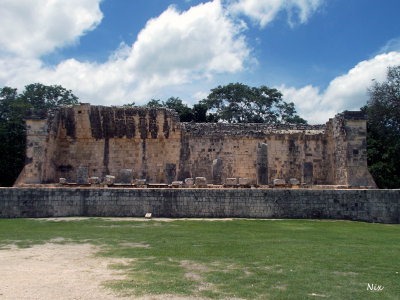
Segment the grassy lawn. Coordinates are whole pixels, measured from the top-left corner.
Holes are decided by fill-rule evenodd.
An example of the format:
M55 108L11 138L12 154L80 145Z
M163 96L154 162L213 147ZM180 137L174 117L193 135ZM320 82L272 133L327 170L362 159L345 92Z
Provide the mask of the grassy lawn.
M29 247L35 244L42 244L56 238L65 238L59 242L90 243L102 247L98 255L122 258L136 258L127 265L115 265L111 267L124 270L128 275L128 280L108 282L107 286L127 295L171 294L214 298L275 299L313 299L317 298L344 299L400 299L400 225L388 225L341 221L293 220L253 220L199 221L178 220L170 222L158 221L127 221L94 218L72 221L60 221L24 219L0 219L0 250L11 243L21 247ZM382 291L367 291L368 283L384 286Z

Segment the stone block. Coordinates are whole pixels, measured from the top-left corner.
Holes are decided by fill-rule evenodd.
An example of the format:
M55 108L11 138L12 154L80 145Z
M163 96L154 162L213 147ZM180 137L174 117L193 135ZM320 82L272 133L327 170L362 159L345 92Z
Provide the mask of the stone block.
M298 179L294 178L290 178L289 182L292 186L295 185L296 186L300 184L300 181Z
M273 184L274 182L274 186L285 186L286 183L284 179L274 179Z
M238 179L236 178L226 178L226 184L224 185L231 186L236 186L238 182Z
M87 183L88 173L88 169L90 169L86 166L79 166L77 170L77 176L76 183L79 184L85 184Z
M194 179L192 178L186 178L185 181L185 185L189 187L193 187L194 185Z
M139 187L146 187L147 182L146 179L136 179L135 181L135 185Z
M59 184L66 185L68 183L66 178L59 178Z
M207 181L205 177L196 177L195 179L195 183L196 187L207 187Z
M91 177L88 179L88 183L92 185L100 184L100 178L98 177Z
M106 175L104 180L105 184L109 185L113 185L115 182L115 176L107 175Z
M173 181L172 183L172 187L175 188L179 188L183 186L183 182L181 181Z
M250 185L250 182L249 178L239 178L239 185Z
M132 169L121 169L119 173L119 178L118 182L124 184L131 184L132 180Z

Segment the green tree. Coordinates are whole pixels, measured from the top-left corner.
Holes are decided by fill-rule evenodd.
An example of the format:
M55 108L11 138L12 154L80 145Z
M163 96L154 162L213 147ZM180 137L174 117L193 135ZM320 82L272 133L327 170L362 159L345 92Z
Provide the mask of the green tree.
M375 82L369 90L369 99L366 107L363 108L366 112L368 116L368 124L367 147L369 169L379 188L400 188L400 66L388 68L386 81L381 83Z
M158 99L152 99L144 106L153 107L158 107L171 109L175 110L178 114L181 122L189 122L193 120L194 120L194 114L191 108L184 104L182 100L178 97L170 97L166 102L162 101Z
M152 99L144 106L153 107L163 107L163 102L162 104L161 100L157 99Z
M132 103L123 104L123 107L132 107L136 105L135 101L130 102Z
M219 86L211 91L207 98L203 101L211 111L211 116L214 121L222 120L231 123L289 123L293 122L298 123L306 123L306 121L298 116L293 103L286 103L282 98L282 94L276 89L264 86L258 87L252 87L239 83L231 83L225 86Z
M205 103L199 102L201 103L194 104L193 107L192 112L193 110L193 121L199 123L206 122L208 121L207 116L208 107L207 106Z
M24 165L25 159L25 128L23 118L24 113L28 106L17 96L17 90L9 87L0 88L0 164L2 167L0 174L0 186L11 186L19 174Z
M179 97L171 97L165 102L163 102L163 106L167 108L175 110L178 114L181 122L189 122L193 120L194 119L194 115L193 114L192 109L185 104L183 102Z
M25 89L19 97L24 101L30 104L32 109L36 111L47 110L55 107L59 105L76 104L78 103L78 98L73 94L71 90L68 90L59 85L55 85L47 86L40 83L36 83L25 86Z
M278 119L281 120L281 123L292 124L307 124L307 121L296 114L296 110L293 102L288 103L284 102L281 102L283 103L277 105L278 109L278 113L279 115Z
M47 86L37 83L28 85L22 93L18 94L17 89L6 87L0 88L0 164L2 167L0 174L0 186L11 186L14 182L25 164L25 128L24 117L27 112L42 112L61 104L78 104L78 98L69 91L60 86Z

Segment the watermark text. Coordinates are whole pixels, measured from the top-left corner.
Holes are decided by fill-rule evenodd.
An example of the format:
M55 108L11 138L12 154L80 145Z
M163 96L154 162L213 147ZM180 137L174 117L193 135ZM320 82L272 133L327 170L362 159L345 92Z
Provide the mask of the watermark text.
M372 284L368 283L367 286L367 291L374 291L376 292L381 291L385 288L383 286L376 284Z

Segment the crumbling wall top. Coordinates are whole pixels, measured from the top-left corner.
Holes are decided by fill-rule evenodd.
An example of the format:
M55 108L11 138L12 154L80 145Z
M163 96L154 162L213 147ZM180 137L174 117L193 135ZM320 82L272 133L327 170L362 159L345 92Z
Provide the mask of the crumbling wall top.
M366 116L365 112L361 111L345 111L341 113L336 115L336 118L342 118L345 120L367 120L367 116Z
M182 130L194 136L228 136L235 137L233 136L243 137L243 136L260 138L272 134L296 134L303 133L307 135L320 135L325 133L326 125L316 125L294 124L277 124L247 123L236 123L232 124L226 123L195 123L191 122L189 123L181 123Z
M24 114L24 119L27 120L45 120L48 116L48 111L46 110L35 111L31 110L26 110Z

